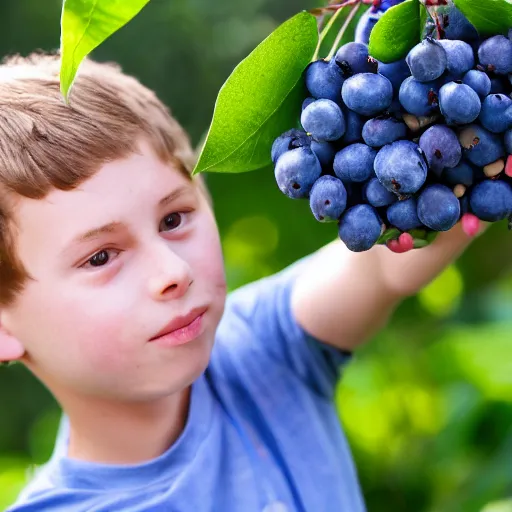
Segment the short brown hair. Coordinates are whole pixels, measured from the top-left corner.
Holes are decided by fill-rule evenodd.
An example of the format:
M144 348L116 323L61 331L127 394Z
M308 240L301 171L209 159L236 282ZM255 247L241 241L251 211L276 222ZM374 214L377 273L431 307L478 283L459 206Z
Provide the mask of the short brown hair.
M12 303L29 276L16 255L14 231L10 214L14 197L42 199L54 189L71 190L89 178L105 163L125 156L134 150L138 139L145 137L158 156L166 162L171 162L189 177L194 163L194 154L186 133L155 94L136 79L123 73L118 65L86 59L80 67L67 104L61 95L59 78L60 58L57 54L34 53L27 57L13 56L6 58L0 66L0 307Z

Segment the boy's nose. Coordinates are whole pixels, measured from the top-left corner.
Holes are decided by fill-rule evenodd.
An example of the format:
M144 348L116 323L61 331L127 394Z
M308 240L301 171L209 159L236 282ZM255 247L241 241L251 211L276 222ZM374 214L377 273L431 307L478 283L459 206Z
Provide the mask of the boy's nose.
M178 298L184 295L193 282L191 269L187 262L174 252L168 246L162 250L160 247L159 258L153 258L152 262L153 266L151 276L149 280L149 291L152 297L156 300L168 300Z

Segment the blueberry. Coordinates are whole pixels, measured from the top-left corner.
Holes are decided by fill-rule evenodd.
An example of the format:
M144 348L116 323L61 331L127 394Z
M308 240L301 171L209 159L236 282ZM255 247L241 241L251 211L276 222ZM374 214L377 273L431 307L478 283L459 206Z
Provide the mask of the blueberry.
M327 99L319 99L309 104L301 113L301 122L302 126L306 132L311 134L317 141L333 141L338 139L345 133L345 120L342 112L339 106L331 100Z
M504 139L506 152L510 155L512 155L512 129L510 129L505 132L505 134Z
M331 170L336 150L332 144L328 142L320 142L313 140L311 142L311 150L315 153L319 160L323 170Z
M365 119L357 113L345 107L344 106L343 111L346 123L346 130L344 134L340 140L345 145L353 143L358 141L362 141L362 133L363 127L365 123Z
M348 108L364 116L373 116L383 111L390 106L393 98L393 88L390 81L380 74L368 73L361 73L348 78L344 83L342 89L342 97L345 104Z
M411 194L419 190L426 180L427 174L427 164L421 150L418 145L411 141L403 140L399 140L383 147L377 154L374 164L375 172L380 181L387 189L400 195L404 195Z
M419 140L419 145L425 154L430 169L439 176L445 167L455 167L460 161L462 154L462 150L456 133L445 125L434 125L427 129L421 136Z
M317 99L329 99L337 103L341 103L341 88L344 81L343 73L334 60L326 61L320 59L309 64L305 71L305 81L306 87L310 95Z
M477 124L471 124L463 129L459 134L459 139L460 143L463 148L463 156L476 166L483 167L495 161L504 156L505 152L505 147L502 139L499 135L494 134Z
M479 120L483 127L494 133L500 133L512 128L512 100L508 96L501 94L490 94L485 99L482 104Z
M457 39L467 41L478 40L479 35L475 27L473 26L459 9L452 4L446 14L448 23L444 27L446 39L457 40Z
M345 212L341 218L339 226L339 237L344 242L348 249L354 252L361 252L366 251L373 247L380 237L382 230L382 223L377 212L372 206L365 204L361 204L352 207Z
M383 207L388 206L396 202L398 199L396 195L385 188L376 177L366 182L363 190L367 202L371 205L375 207Z
M289 197L296 199L308 197L311 188L315 182L321 175L321 166L317 157L309 147L301 147L284 152L278 159L275 168L275 179L280 190Z
M411 114L422 117L431 115L437 111L439 106L438 98L439 88L436 82L427 82L423 83L416 80L412 77L408 77L402 84L399 91L399 100L404 109Z
M366 44L357 42L350 42L345 44L338 49L334 58L335 61L341 69L352 75L360 73L372 73L377 71L377 61L369 57L368 51L368 47Z
M426 82L434 80L440 77L446 69L447 65L447 56L445 50L439 42L429 37L427 37L411 49L406 57L406 61L410 69L413 78L421 82Z
M446 69L448 73L450 73L453 78L460 78L467 72L473 68L475 64L475 60L472 47L464 41L445 39L438 42L445 50L447 58L447 65Z
M392 117L377 117L367 121L364 125L362 135L365 142L368 145L375 148L379 148L387 144L406 137L407 129L406 124Z
M484 221L491 222L502 220L512 213L512 189L510 185L504 181L498 180L486 180L479 183L472 188L470 198L470 204L472 212L480 219Z
M382 75L386 77L391 83L393 87L394 91L398 93L401 85L404 80L410 76L410 70L404 58L400 60L388 63L378 62L378 72Z
M478 57L480 64L490 71L492 71L498 74L507 74L512 72L512 41L503 35L496 35L482 42L478 50Z
M310 103L314 102L316 98L310 97L306 97L303 102L301 107L301 111L305 109Z
M317 179L312 188L310 194L310 207L315 219L321 222L330 222L337 221L345 210L347 205L347 191L341 180L332 176L326 175Z
M333 167L336 176L344 181L361 182L368 180L372 176L373 172L374 161L377 154L377 151L362 143L354 143L340 150L335 157Z
M369 42L371 32L373 28L382 16L383 12L379 11L375 12L370 8L362 15L357 24L355 30L354 41L358 43L368 44Z
M306 133L302 130L296 129L291 129L278 136L273 142L271 150L271 158L273 163L275 164L280 156L285 152L291 149L310 145L310 140Z
M454 194L447 186L439 184L434 184L426 187L419 196L418 201L418 217L423 224L433 230L438 231L447 231L453 227L458 221L460 217L460 203L458 199Z
M471 87L462 83L450 82L441 87L439 94L439 103L441 112L444 116L449 124L467 124L473 122L479 115L481 108L481 102L477 93Z
M484 72L477 70L470 70L464 75L463 79L463 83L471 87L479 96L482 99L490 93L491 89L491 81L488 75Z
M386 10L403 2L405 0L381 0L381 4L380 9L382 10Z
M475 180L476 172L472 165L465 161L461 161L457 166L450 168L445 168L442 173L441 177L443 181L452 186L456 185L461 184L467 187L471 186Z
M387 218L390 224L402 231L407 231L421 227L422 224L417 215L417 202L415 198L411 197L411 198L397 202L389 206L387 210Z

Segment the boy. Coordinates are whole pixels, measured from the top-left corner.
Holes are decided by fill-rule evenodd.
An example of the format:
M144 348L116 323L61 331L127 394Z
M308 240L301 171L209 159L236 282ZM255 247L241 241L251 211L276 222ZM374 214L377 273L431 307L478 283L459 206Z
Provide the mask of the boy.
M240 289L227 299L219 236L207 195L199 179L191 179L192 153L185 133L151 91L113 66L86 61L81 68L67 107L59 96L59 58L37 54L27 59L13 58L1 66L0 108L0 361L19 360L52 391L65 413L53 456L26 487L9 511L217 511L222 512L351 511L365 510L356 473L332 400L336 381L354 349L383 325L403 298L417 292L463 251L470 241L458 227L443 235L429 248L398 255L381 246L355 255L337 241L280 273Z

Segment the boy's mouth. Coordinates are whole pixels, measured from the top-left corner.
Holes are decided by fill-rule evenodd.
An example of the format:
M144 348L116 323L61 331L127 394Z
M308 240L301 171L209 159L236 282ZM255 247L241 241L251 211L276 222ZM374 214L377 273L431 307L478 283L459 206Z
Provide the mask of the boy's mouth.
M180 345L196 339L201 333L203 329L202 321L204 314L208 308L204 306L199 308L194 309L184 316L180 316L175 318L153 337L148 341L152 342L156 341L165 345L172 346Z

